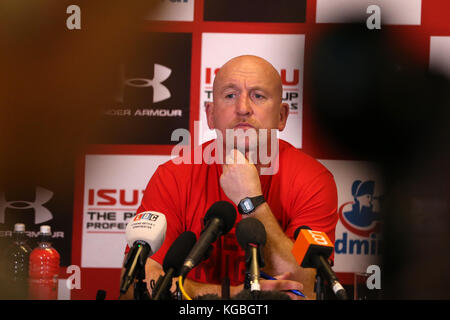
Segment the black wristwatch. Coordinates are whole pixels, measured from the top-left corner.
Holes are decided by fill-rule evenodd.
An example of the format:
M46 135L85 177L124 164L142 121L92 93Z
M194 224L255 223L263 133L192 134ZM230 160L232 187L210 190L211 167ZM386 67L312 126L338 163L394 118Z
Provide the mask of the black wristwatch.
M266 201L263 195L259 195L261 196L251 197L247 197L241 200L238 205L238 210L241 215L246 215L252 213L258 206L262 204Z

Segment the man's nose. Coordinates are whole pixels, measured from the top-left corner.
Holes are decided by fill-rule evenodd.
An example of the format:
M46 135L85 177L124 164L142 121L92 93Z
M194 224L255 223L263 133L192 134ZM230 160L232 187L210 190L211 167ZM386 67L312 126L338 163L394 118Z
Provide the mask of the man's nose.
M236 107L236 113L239 115L243 116L247 116L251 114L252 113L252 109L251 102L248 95L244 93L245 94L241 94L237 102Z

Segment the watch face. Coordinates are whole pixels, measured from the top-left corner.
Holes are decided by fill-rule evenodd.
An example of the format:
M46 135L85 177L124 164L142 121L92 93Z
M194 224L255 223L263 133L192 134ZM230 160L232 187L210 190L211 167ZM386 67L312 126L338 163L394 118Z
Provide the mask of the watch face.
M248 199L244 199L242 203L242 207L244 212L249 212L253 210L254 208L253 204L251 200L251 199L246 198Z

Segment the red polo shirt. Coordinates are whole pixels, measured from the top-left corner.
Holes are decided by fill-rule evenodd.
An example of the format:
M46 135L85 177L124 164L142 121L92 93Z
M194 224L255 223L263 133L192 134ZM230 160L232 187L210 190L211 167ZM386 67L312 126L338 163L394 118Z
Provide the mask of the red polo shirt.
M316 230L325 232L333 243L335 239L335 227L338 219L337 212L337 191L333 176L322 164L283 140L279 140L279 171L274 175L262 175L260 178L263 194L274 215L285 234L292 239L294 232L299 226L306 225ZM222 171L221 164L176 164L172 161L168 161L157 169L148 184L138 211L155 211L163 213L167 220L167 229L163 245L151 258L162 264L167 251L175 239L183 232L188 230L194 232L198 239L203 226L204 215L214 202L223 200L230 201L221 188L219 181ZM245 271L244 251L240 247L235 236L235 227L229 233L219 238L214 245L209 258L196 267L188 274L188 278L201 282L220 284L227 271L231 285L243 284ZM242 219L238 212L235 225ZM201 146L204 148L212 142L207 142Z

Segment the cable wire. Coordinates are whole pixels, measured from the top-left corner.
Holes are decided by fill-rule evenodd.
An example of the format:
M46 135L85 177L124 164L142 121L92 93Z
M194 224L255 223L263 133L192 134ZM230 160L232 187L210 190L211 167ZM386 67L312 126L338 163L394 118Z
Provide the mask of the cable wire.
M192 300L192 299L187 293L184 289L183 285L183 281L184 281L182 276L180 275L178 279L178 281L179 287L184 297L188 300Z

